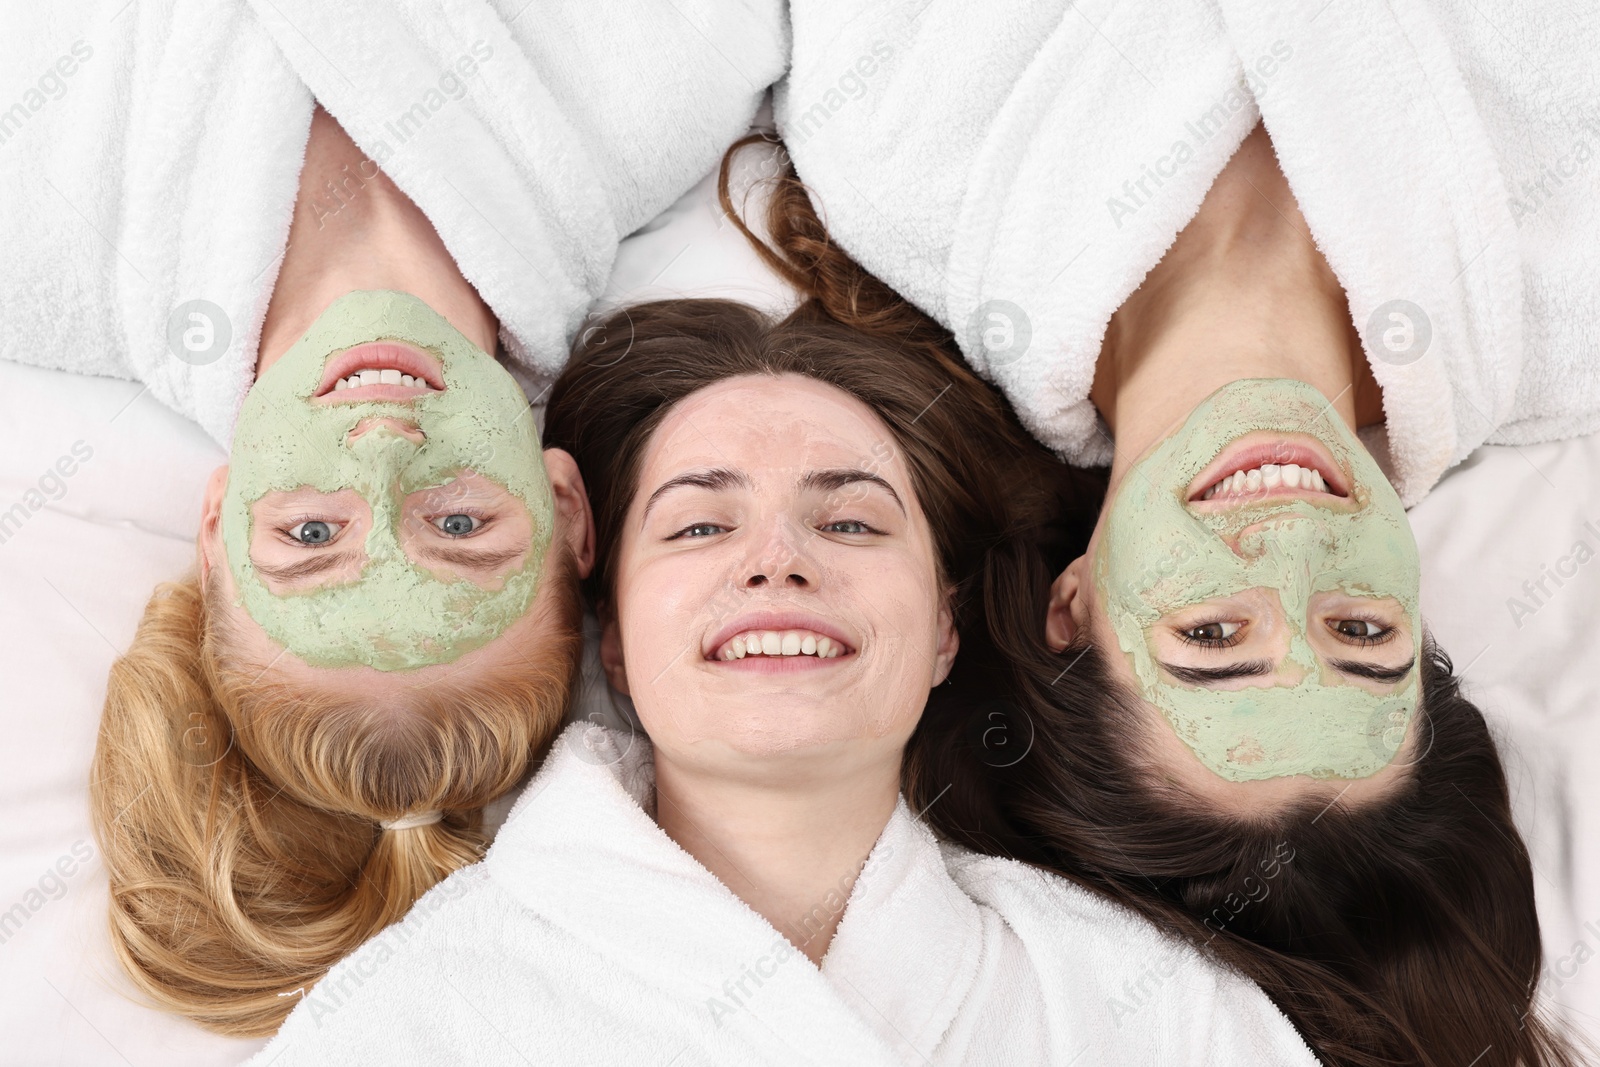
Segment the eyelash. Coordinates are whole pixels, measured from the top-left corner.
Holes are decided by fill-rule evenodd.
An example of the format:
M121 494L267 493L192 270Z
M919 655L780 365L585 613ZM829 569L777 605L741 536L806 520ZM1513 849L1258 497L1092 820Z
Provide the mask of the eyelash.
M334 543L347 525L348 521L331 520L316 514L303 514L292 519L280 527L278 531L282 540L298 547L316 549L326 548ZM340 531L324 543L311 543L300 540L292 536L291 531L303 523L317 521L340 526Z
M492 519L479 509L471 507L455 507L424 517L424 521L437 532L444 536L453 540L461 540L481 535L484 530L491 524ZM460 514L479 520L480 525L468 534L452 535L446 533L438 528L437 523L438 519Z
M1177 633L1185 643L1211 649L1226 649L1235 646L1242 639L1245 628L1242 624L1230 637L1216 640L1208 640L1192 636L1192 630L1233 621L1225 619L1211 619L1187 627ZM1333 627L1336 638L1359 647L1371 647L1387 643L1396 632L1394 627L1384 627L1381 620L1367 616L1353 615L1334 622L1358 621L1381 627L1381 632L1377 634L1354 636L1340 633Z
M1234 620L1217 618L1208 620L1188 626L1178 632L1178 636L1187 644L1218 650L1230 648L1238 644L1243 638L1245 626L1241 625L1233 634L1226 638L1211 640L1194 637L1192 631L1203 627L1228 623Z
M1334 626L1334 632L1336 639L1355 644L1359 647L1370 647L1383 644L1390 640L1394 635L1396 631L1394 627L1385 627L1381 620L1369 616L1353 615L1343 619L1335 620L1335 622L1355 621L1368 623L1380 627L1380 633L1373 635L1365 635L1355 636L1339 633Z
M862 527L862 530L844 532L846 536L859 536L867 534L877 534L883 532L863 521L859 520L836 520L821 526L822 530L826 531L828 527L848 524ZM726 528L717 523L705 522L699 522L685 527L665 538L668 542L690 536L690 531L705 527L710 527L725 533Z

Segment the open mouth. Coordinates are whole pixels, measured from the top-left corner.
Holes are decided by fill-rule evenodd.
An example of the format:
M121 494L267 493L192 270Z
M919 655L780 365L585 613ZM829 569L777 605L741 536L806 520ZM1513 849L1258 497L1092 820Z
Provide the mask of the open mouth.
M1295 497L1326 501L1348 499L1349 479L1322 442L1310 436L1252 433L1232 443L1191 483L1189 504L1209 504L1224 509L1235 505L1282 497Z
M792 616L746 616L733 621L714 637L705 654L707 661L718 662L757 661L775 664L780 661L799 666L806 662L814 663L837 660L853 656L857 650L854 644L836 628L822 620Z
M435 357L414 346L394 341L379 341L356 346L329 359L315 395L319 402L332 404L379 401L406 402L445 390L440 365Z

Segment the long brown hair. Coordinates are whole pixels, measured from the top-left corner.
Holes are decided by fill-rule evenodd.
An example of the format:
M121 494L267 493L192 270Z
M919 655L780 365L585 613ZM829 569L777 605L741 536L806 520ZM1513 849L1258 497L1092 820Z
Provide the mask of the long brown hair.
M1010 407L962 362L948 333L869 275L834 245L792 170L769 183L768 244L748 229L731 201L730 163L750 138L730 150L722 170L722 204L770 265L810 299L781 324L727 301L667 301L622 312L579 351L552 395L546 435L577 457L592 495L601 548L594 592L606 596L619 522L632 496L644 443L668 407L697 389L738 373L798 373L838 386L877 410L903 448L951 584L963 648L949 682L935 691L907 750L903 780L908 800L948 840L1050 869L1124 905L1260 984L1327 1063L1344 1066L1572 1064L1576 1054L1533 1010L1541 953L1529 858L1511 817L1504 773L1481 712L1463 696L1446 657L1429 643L1423 663L1422 754L1404 782L1385 798L1360 805L1300 804L1251 820L1216 812L1160 783L1138 759L1134 696L1118 685L1093 644L1051 653L1042 639L1048 587L1067 561L1086 549L1105 482L1059 464L1023 431Z
M137 987L157 1004L223 1034L268 1035L333 964L403 915L433 884L483 855L482 807L515 785L561 726L580 643L577 580L565 555L553 576L554 639L535 660L466 672L383 703L307 689L243 655L226 598L194 577L160 586L151 597L129 650L112 665L91 776L92 822L110 878L111 934L115 953ZM431 825L382 832L377 821L437 808L445 817Z

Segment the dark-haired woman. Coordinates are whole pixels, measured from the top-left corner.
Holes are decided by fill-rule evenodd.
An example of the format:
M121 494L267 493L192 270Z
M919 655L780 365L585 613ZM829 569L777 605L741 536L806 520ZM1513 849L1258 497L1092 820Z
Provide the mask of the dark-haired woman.
M984 11L985 34L959 33L975 14L956 5L868 9L842 29L823 4L794 6L796 56L777 113L798 169L840 244L948 328L969 359L1005 389L1035 433L1078 462L1111 462L1109 494L1091 539L1052 564L996 562L996 582L1034 569L1032 611L992 611L992 652L966 656L933 702L908 755L909 795L927 798L958 781L928 816L951 839L1069 874L1129 902L1253 976L1333 1064L1566 1063L1574 1056L1541 1022L1535 995L1541 955L1529 861L1510 816L1505 778L1484 723L1421 628L1416 552L1401 509L1476 444L1582 432L1600 413L1591 378L1556 364L1594 320L1594 287L1569 280L1598 277L1592 244L1577 237L1594 204L1544 202L1576 230L1510 226L1494 150L1509 167L1571 126L1570 108L1509 125L1475 31L1417 10L1404 16L1349 6L1314 29L1304 11L1119 8L1109 20L1046 5ZM1320 107L1366 100L1376 87L1392 95L1366 136L1381 146L1410 124L1456 140L1456 156L1419 154L1418 168L1460 171L1439 188L1346 203L1373 175L1340 168L1357 132L1312 121ZM851 270L805 207L777 214L774 240L837 316L889 337L907 316ZM1161 133L1166 115L1216 81L1233 95L1201 139L1171 157L1107 228L1088 219L1093 178ZM811 105L840 58L876 42L860 99L820 114ZM1330 88L1359 69L1357 42L1392 31L1409 46L1384 73L1340 96ZM1277 18L1286 25L1277 83L1238 79L1238 61ZM959 49L969 79L951 110L930 103L956 83L937 74ZM1519 333L1542 339L1540 374L1519 391ZM1407 272L1428 309L1390 301L1396 271ZM1117 52L1107 29L1142 35L1133 55ZM1484 75L1471 92L1447 78L1456 64ZM1376 220L1408 221L1374 244ZM1288 148L1281 167L1260 115ZM1536 294L1524 320L1516 297Z

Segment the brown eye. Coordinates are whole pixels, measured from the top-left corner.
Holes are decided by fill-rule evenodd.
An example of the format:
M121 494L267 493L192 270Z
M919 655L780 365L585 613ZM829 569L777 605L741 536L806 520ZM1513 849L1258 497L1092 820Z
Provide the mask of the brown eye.
M1181 632L1181 637L1187 642L1205 645L1224 645L1232 643L1241 628L1241 623L1226 621L1215 621L1188 628Z
M1345 639L1364 645L1380 643L1386 640L1394 632L1392 628L1385 628L1367 619L1343 619L1330 622L1335 632Z

